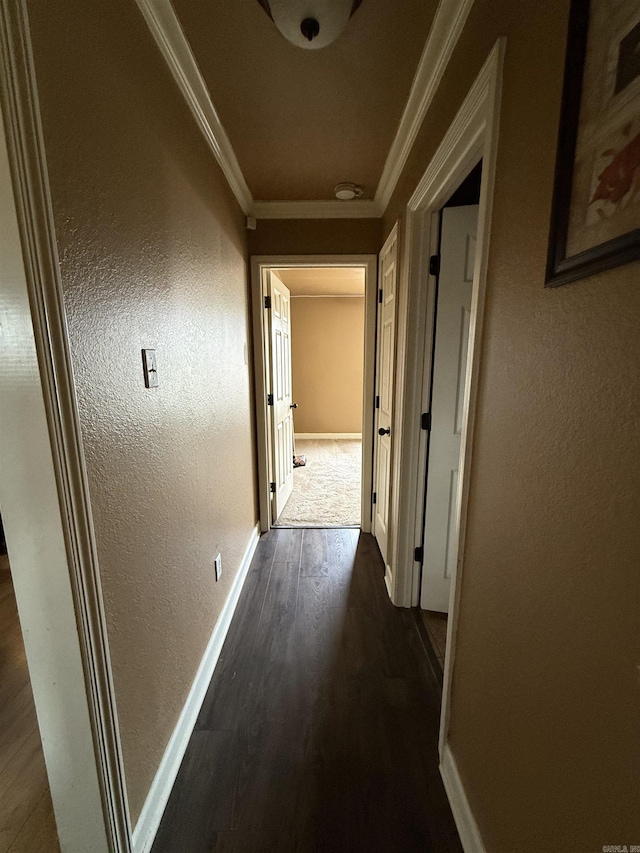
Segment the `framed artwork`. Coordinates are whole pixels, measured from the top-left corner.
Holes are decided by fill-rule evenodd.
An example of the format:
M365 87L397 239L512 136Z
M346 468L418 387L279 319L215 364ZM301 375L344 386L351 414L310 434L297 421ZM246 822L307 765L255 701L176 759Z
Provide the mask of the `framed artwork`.
M640 5L637 0L572 0L571 6L547 265L546 286L562 285L640 258Z

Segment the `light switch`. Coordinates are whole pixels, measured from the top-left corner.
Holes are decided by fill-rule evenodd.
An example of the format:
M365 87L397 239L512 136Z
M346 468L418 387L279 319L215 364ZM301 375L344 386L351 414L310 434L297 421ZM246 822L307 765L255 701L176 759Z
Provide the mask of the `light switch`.
M157 369L156 352L154 349L142 349L142 353L145 387L150 388L159 386Z

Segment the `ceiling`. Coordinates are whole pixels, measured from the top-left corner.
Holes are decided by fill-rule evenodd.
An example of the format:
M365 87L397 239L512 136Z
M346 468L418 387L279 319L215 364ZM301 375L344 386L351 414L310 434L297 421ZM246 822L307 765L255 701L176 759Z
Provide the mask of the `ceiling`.
M373 198L402 115L437 6L437 0L364 0L339 38L332 45L320 50L302 50L286 41L256 0L176 0L172 2L253 197L260 200L333 199L333 186L344 180L363 185L365 198Z
M292 296L364 296L365 288L365 269L361 267L351 267L349 268L297 268L283 269L275 271L280 279L289 289Z

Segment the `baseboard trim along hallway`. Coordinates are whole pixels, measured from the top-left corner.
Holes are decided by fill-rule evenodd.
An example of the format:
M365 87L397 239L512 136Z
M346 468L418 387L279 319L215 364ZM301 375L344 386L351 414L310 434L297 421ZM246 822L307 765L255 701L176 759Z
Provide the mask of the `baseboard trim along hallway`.
M453 815L465 853L487 853L472 811L449 744L447 742L444 747L440 767L441 774Z
M413 613L390 602L383 583L384 566L374 538L353 528L273 529L261 538L222 652L150 853L347 853L464 853L438 766L440 690L432 675Z
M168 744L133 833L133 853L148 853L151 849L166 806L217 663L259 540L259 524L252 532L239 568L226 601L214 628L186 701Z

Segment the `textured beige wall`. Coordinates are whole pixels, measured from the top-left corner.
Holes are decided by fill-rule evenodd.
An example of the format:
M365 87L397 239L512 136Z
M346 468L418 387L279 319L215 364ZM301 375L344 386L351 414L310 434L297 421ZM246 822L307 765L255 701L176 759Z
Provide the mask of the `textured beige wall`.
M244 356L247 328L246 249L242 215L165 66L134 2L125 0L97 4L74 0L58 4L32 0L29 5L66 305L103 586L131 813L137 818L255 524L252 418L249 371ZM144 390L140 347L157 348L160 388ZM221 551L224 577L215 585L213 558Z
M364 297L294 297L291 302L292 308L292 379L294 400L299 405L294 418L296 433L360 433L362 428L364 328Z
M329 219L307 220L259 220L255 231L248 232L249 248L250 255L275 254L377 254L381 245L381 219L355 219L333 220Z
M511 3L506 0L476 0L465 30L419 138L384 224L387 232L425 167L497 36L508 36L487 290L487 298L460 619L452 700L451 745L488 853L533 853L561 849L573 853L601 850L603 845L640 843L638 732L640 728L640 583L638 574L640 479L638 404L640 397L640 267L637 263L554 290L543 287L568 8L568 2Z

